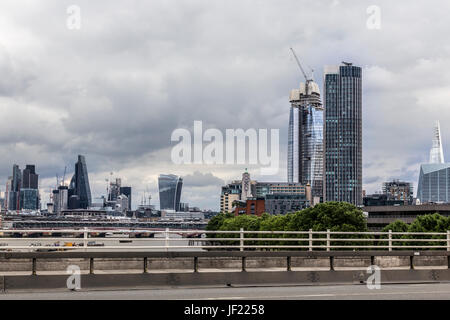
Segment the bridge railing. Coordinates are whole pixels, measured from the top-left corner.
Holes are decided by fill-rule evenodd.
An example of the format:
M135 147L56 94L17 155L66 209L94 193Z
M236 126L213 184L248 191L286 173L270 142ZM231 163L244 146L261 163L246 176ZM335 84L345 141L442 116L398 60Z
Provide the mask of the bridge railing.
M268 251L291 250L306 251L361 250L413 250L436 249L450 251L450 230L445 233L432 232L426 233L390 232L355 232L321 231L250 231L246 230L230 231L182 230L165 229L161 230L145 229L122 230L86 229L79 229L41 230L33 229L16 230L12 229L0 229L0 251L59 251L74 250L78 251L109 250L160 250L164 251L189 250Z

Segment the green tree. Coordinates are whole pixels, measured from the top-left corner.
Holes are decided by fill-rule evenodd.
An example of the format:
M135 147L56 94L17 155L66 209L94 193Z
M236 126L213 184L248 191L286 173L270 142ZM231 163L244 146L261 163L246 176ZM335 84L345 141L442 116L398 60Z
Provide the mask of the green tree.
M288 221L287 230L293 230L297 231L301 230L306 231L310 229L314 231L325 231L329 229L333 231L367 231L367 225L366 220L361 209L349 203L343 202L328 202L318 204L314 207L305 209L294 214L294 216Z
M389 232L390 229L393 232L408 232L409 225L404 222L400 220L396 220L383 228L381 232ZM394 239L407 239L409 235L395 235L395 234L391 236ZM405 245L409 244L407 242L399 241L394 241L391 243L395 246ZM380 244L384 246L388 245L388 241L381 241ZM387 239L389 235L381 235L380 238L383 239Z
M392 232L407 232L408 230L408 224L400 220L396 220L383 228L382 231L383 232L387 232L390 230L392 230Z
M417 232L429 233L430 232L443 233L450 229L450 218L447 218L437 213L433 213L435 214L420 215L409 225L408 232L414 233ZM438 245L445 246L446 244L445 242L431 241L416 241L412 242L408 242L409 245L428 246L434 246ZM426 238L437 239L446 239L446 235L434 235L430 237L429 235L407 235L411 239L422 239Z
M366 220L361 209L349 203L343 202L325 202L295 213L289 220L285 230L298 231L307 231L311 229L314 231L327 231L325 230L335 231L364 232L368 230ZM355 241L332 241L330 245L337 245L341 246L348 245L366 245L371 242L363 241L357 242ZM362 238L367 236L348 234L343 235L333 235L333 238ZM308 235L285 235L288 237L308 238ZM326 241L315 241L313 245L325 245ZM316 235L315 238L326 238L325 234L321 235ZM304 245L308 244L307 240L298 243Z

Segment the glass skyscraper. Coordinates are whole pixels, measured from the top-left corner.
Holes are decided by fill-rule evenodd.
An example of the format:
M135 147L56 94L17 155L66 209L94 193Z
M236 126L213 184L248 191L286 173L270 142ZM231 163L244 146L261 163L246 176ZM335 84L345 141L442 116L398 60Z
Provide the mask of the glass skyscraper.
M77 196L76 207L78 208L87 209L91 204L91 194L87 169L85 157L81 155L78 155L78 160L75 166L75 172L71 180L69 188L69 197L73 195ZM72 205L70 209L76 209Z
M441 163L439 164L425 164L421 165L418 186L417 195L417 199L422 203L428 203L432 202L439 203L446 203L450 202L450 163Z
M160 206L160 210L169 210L180 211L180 201L181 195L182 185L183 179L175 175L169 175L161 174L158 178L159 190Z
M362 71L360 67L354 66L350 63L344 63L340 66L325 67L324 76L324 96L325 114L324 137L324 201L342 201L358 205L362 205Z
M435 124L433 135L432 147L430 151L430 164L421 164L417 193L417 199L422 203L428 203L432 202L437 203L446 203L450 202L450 163L444 163L444 158L442 146L439 122L437 121Z
M305 83L300 83L300 89L291 90L290 100L291 104L288 134L288 183L295 183L310 184L313 197L322 197L323 192L323 107L320 98L320 93L318 85L310 79Z

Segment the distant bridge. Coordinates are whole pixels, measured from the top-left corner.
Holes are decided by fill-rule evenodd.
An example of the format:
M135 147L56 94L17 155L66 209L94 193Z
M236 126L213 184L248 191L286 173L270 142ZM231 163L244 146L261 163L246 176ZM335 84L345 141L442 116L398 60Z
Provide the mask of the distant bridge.
M110 220L112 221L104 220L49 220L34 219L30 220L5 220L4 223L8 228L15 229L56 229L79 228L93 228L97 229L101 228L106 229L122 228L129 229L163 229L167 228L176 229L184 229L182 230L190 229L201 230L206 228L208 222L186 221L144 221Z

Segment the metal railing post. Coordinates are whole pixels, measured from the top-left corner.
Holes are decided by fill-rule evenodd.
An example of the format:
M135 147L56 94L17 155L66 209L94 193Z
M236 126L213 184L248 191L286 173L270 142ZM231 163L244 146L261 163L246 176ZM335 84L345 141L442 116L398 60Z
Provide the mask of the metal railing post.
M447 230L447 251L450 251L450 230Z
M287 271L291 271L291 258L289 255L287 258Z
M330 256L329 259L330 257L330 271L334 271L335 270L334 267L334 256Z
M331 238L330 229L327 229L327 241L326 243L327 249L325 250L330 251L330 242L331 244L330 240Z
M242 272L246 272L246 258L244 255L242 258Z
M87 251L88 237L87 227L84 228L83 239L83 243L84 251Z
M309 251L313 251L313 246L312 235L313 237L312 233L312 229L309 229Z
M198 257L194 257L194 272L197 273L198 271Z
M36 271L37 267L36 258L32 258L32 275L36 275Z
M240 228L240 251L244 251L244 229L242 228Z
M388 242L389 247L389 251L392 251L392 230L389 230L389 244Z
M94 258L90 258L89 268L89 272L90 274L94 274Z
M144 257L143 266L143 273L148 273L148 258L146 257Z
M414 255L411 255L410 258L410 269L413 270L414 268Z
M169 228L166 228L165 231L165 250L168 251L169 247Z

